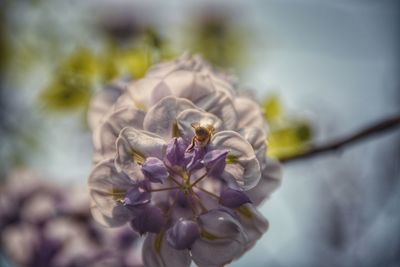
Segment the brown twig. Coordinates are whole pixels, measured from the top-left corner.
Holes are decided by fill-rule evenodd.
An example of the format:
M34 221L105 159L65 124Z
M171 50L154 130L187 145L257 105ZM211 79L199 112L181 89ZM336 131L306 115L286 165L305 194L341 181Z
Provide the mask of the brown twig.
M296 161L302 159L310 158L318 155L330 152L336 151L349 145L354 144L362 140L395 128L395 127L400 126L400 114L392 117L385 119L377 123L360 130L357 132L348 136L320 145L313 145L307 150L298 154L292 155L286 157L278 158L282 163L286 163Z

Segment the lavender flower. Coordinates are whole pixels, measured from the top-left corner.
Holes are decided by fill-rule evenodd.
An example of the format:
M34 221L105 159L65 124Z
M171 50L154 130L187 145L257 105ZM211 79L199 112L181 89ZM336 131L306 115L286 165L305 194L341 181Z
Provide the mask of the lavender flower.
M92 215L102 224L114 227L129 223L133 229L142 235L146 235L143 247L143 261L146 266L190 266L192 261L201 266L222 266L239 257L249 250L268 228L268 222L255 208L279 186L281 176L279 163L266 157L266 139L267 127L257 103L250 99L239 95L234 89L232 83L200 58L185 55L176 61L155 66L143 79L131 83L94 127L93 139L95 148L94 162L95 166L89 178L90 193L92 201Z
M138 235L131 231L128 226L114 230L99 226L90 215L89 198L86 191L81 188L62 187L46 182L29 170L17 170L9 177L0 195L0 251L6 255L10 260L19 266L34 267L40 266L45 267L70 267L85 266L89 267L104 266L129 267L142 266L141 259L133 252L138 251Z

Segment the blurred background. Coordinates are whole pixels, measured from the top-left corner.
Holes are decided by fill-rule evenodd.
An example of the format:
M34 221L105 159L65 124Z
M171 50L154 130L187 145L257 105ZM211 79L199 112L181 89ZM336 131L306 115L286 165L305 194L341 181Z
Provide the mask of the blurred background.
M1 266L48 266L50 259L57 258L57 266L95 266L97 255L116 254L105 247L108 233L94 225L87 215L88 201L83 193L81 202L76 201L76 190L85 189L92 158L91 135L86 122L86 112L90 97L112 80L119 77L141 78L151 64L174 58L186 51L202 54L208 60L238 77L242 89L249 90L259 99L271 128L269 154L279 158L307 150L311 143L322 143L351 133L365 126L400 112L400 30L400 2L396 0L341 0L189 1L113 1L5 0L0 3L0 200ZM285 164L283 186L260 208L270 222L270 229L251 251L230 266L400 266L400 132L398 128L383 136L377 137L335 153ZM137 251L126 244L138 242L136 237L121 234L114 247L122 246L119 251ZM46 253L31 250L25 256L15 251L23 251L20 242L34 246L48 246L53 248ZM136 252L112 266L134 266L141 263ZM76 233L63 233L63 227L87 233L87 240L76 242ZM88 248L84 256L67 247ZM53 228L44 225L46 220L52 220ZM32 201L45 194L47 199ZM34 254L38 262L26 257Z

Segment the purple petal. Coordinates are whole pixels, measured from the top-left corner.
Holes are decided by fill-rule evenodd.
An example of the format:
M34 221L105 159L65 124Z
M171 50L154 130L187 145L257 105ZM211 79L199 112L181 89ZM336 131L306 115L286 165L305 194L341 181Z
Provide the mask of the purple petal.
M173 138L168 144L166 151L166 157L167 163L171 166L183 166L185 163L185 152L187 147L187 143L181 138Z
M264 200L268 199L271 194L279 187L282 181L282 171L280 163L276 160L271 158L267 158L266 164L262 172L262 177L256 187L253 188L247 191L246 192L254 205L259 206Z
M118 231L114 237L113 235L113 241L117 247L118 250L127 250L131 248L133 243L134 243L139 239L139 235L127 227L122 227L124 228L119 228L119 233ZM115 237L115 241L114 239Z
M220 207L214 210L218 211L228 213L230 216L239 221L240 221L240 217L238 216L236 211L230 208L224 207Z
M247 195L243 191L232 189L228 187L227 187L221 192L220 197L220 204L221 204L229 208L235 209L246 203L250 203L251 201Z
M218 150L214 150L207 152L207 153L204 157L203 162L205 166L207 169L209 175L215 177L220 177L220 176L224 170L226 165L226 158L229 151L229 150L225 149L221 150L216 149Z
M189 171L202 168L204 165L202 162L202 160L205 154L205 149L202 147L195 147L193 151L191 152L186 152L185 155L185 161L189 163L186 164L186 169Z
M168 178L169 174L167 169L164 164L160 159L154 157L150 157L148 158L147 158L142 167L142 171L145 177L151 181L151 182L158 183L162 183Z
M189 249L191 246L200 235L199 226L193 221L189 220L185 220L182 218L177 222L176 222L174 226L167 231L167 240L170 245L174 248L180 250L185 249Z
M151 189L151 182L148 180L144 180L146 179L142 180L137 183L138 187L144 190L145 191L150 191Z
M187 197L184 192L183 193L180 189L177 193L178 194L177 197L177 203L180 207L185 208L187 208L189 204L188 203Z
M147 232L154 233L159 233L164 225L165 223L165 219L162 213L161 209L155 206L147 206L147 207L143 209L141 213L136 216L131 222L131 226L134 230L138 231L141 235Z
M151 197L151 193L148 192L139 187L135 187L131 189L130 189L126 195L124 201L124 205L130 207L140 207L146 204L150 203Z

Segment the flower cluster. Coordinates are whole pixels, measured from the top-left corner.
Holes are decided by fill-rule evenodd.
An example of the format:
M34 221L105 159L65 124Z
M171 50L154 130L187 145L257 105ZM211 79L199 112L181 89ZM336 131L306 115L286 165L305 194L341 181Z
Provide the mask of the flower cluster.
M15 170L8 178L0 193L0 253L5 256L14 264L25 267L77 267L81 266L90 267L112 266L121 267L138 267L143 265L140 256L132 254L132 250L137 248L139 239L137 234L133 232L127 227L112 229L101 227L93 220L90 211L89 199L85 189L70 187L60 187L45 181L30 170Z
M95 149L94 160L95 166L90 175L89 182L93 216L102 224L110 226L119 226L129 223L132 228L142 235L146 234L143 246L143 261L146 266L190 266L192 261L201 266L222 266L238 258L251 248L268 228L268 222L255 208L279 186L281 177L279 164L266 156L266 141L267 127L261 111L256 102L234 90L235 85L229 77L215 70L200 58L185 55L175 61L161 64L152 68L143 79L126 83L120 81L102 92L92 101L89 117Z

